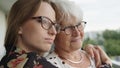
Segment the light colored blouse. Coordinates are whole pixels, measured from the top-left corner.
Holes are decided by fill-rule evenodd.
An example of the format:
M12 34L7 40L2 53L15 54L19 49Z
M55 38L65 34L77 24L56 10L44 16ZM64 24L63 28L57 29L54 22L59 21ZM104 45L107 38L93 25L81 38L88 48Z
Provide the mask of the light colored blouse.
M50 53L48 56L46 56L47 61L51 62L51 64L52 64L59 68L75 68L77 67L73 67L66 63L61 60L55 52ZM94 58L93 60L90 56L89 58L90 62L90 66L87 68L97 68L95 67L95 63Z

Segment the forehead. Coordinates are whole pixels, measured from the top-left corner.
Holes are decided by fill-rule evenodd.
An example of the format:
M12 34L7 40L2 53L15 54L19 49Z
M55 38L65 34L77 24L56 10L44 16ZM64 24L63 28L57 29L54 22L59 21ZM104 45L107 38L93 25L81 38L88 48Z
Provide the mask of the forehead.
M47 17L53 21L55 21L56 17L55 19L55 12L51 5L46 2L41 2L40 6L39 6L38 10L35 14L34 16L43 16Z
M78 24L79 22L79 20L75 17L72 16L70 17L69 18L65 19L60 23L62 27L68 26L72 26Z

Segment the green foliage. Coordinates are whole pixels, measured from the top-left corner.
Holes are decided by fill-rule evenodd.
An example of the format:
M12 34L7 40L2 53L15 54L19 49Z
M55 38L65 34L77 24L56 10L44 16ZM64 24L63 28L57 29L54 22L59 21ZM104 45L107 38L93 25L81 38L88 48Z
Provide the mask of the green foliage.
M97 45L95 44L102 45L103 46L106 52L109 56L115 56L120 55L120 31L110 30L107 30L103 31L102 35L99 35L98 33L97 38L93 39L90 39L89 37L84 40L84 45L88 44L92 44Z
M120 55L120 44L119 40L109 39L110 40L106 40L104 46L108 55L113 56Z
M91 44L97 45L96 44L98 43L94 40L91 40L89 37L85 39L83 45L84 46L90 43Z
M109 30L105 30L103 33L103 35L104 39L108 40L109 39L120 40L120 31Z
M105 41L104 46L108 55L113 56L120 55L120 31L108 30L107 30L103 32L103 36L105 40L103 41Z
M102 45L104 44L104 40L99 33L98 35L97 33L97 38L92 39L90 38L89 37L84 40L83 46L87 45L88 44L99 45L97 44Z

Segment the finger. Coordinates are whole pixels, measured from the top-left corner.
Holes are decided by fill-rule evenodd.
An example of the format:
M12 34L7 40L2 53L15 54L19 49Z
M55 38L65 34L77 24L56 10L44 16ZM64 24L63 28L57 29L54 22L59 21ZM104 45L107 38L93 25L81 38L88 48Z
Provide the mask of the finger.
M94 58L93 48L92 50L93 47L94 49L93 45L89 44L86 46L84 47L86 48L84 48L87 53L93 58Z
M106 59L110 59L109 58L103 49L99 46L95 46L95 47L99 52L101 55L100 54L102 61L105 61Z
M99 51L102 63L106 63L111 65L112 67L112 63L110 59L105 52L100 46L95 46L95 48Z
M101 60L100 55L98 50L94 48L93 51L94 49L94 56L96 57L94 57L96 65L97 68L101 65Z
M111 60L106 60L105 62L106 64L110 64L112 68L112 64Z
M86 51L89 55L90 53L90 57L91 55L93 59L94 58L95 59L96 67L99 67L101 65L101 61L99 53L92 44L88 44L85 48Z

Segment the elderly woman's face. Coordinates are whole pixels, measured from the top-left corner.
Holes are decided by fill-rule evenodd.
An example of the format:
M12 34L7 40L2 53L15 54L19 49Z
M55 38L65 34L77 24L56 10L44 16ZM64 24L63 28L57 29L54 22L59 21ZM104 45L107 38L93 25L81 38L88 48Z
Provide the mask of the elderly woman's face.
M61 33L58 33L56 37L55 42L56 47L60 49L60 48L64 50L76 50L81 48L82 47L82 43L84 34L84 31L83 31L81 23L84 23L79 21L73 17L70 19L68 20L70 21L65 21L61 23L62 27L61 29L63 29L59 32Z
M44 52L44 51L48 51L51 47L51 45L52 45L56 35L56 30L54 26L52 25L51 27L50 24L51 24L56 20L55 16L55 12L51 6L47 3L46 2L42 2L38 10L33 17L34 18L32 18L26 22L25 23L24 25L20 27L20 29L19 33L20 33L22 37L21 38L23 42L24 45L35 49L38 50L40 50Z

